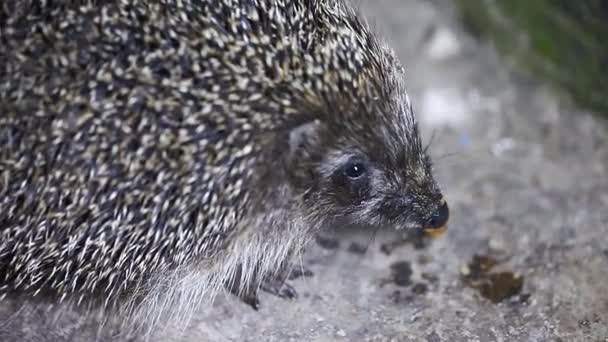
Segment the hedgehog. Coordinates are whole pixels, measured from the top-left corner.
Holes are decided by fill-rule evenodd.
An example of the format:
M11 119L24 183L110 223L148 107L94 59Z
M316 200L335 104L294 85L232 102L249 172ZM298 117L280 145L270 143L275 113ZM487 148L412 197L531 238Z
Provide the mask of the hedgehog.
M186 318L197 306L227 289L257 308L259 289L284 297L297 295L286 280L294 269L292 261L315 233L339 224L361 225L373 231L384 227L412 231L445 227L450 212L433 174L431 159L422 139L405 85L405 71L393 50L373 32L372 28L347 0L32 0L6 2L0 12L0 297L31 303L43 301L135 317L152 327L168 317Z

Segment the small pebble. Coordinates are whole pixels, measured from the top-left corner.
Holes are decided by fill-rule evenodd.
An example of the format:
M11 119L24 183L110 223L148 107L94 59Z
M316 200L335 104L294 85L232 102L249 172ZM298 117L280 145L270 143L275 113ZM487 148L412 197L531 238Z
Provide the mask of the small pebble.
M472 261L468 266L471 271L476 274L489 272L493 267L497 265L497 260L492 257L484 255L474 255Z
M389 296L389 297L394 304L406 303L410 303L413 299L413 296L410 294L404 294L400 292L402 291L396 290Z
M529 293L522 293L515 299L515 303L518 304L525 306L530 304L530 300L531 294Z
M316 242L323 248L331 250L339 248L339 242L337 239L328 237L321 236L317 236L316 238Z
M421 275L421 277L431 283L435 283L438 282L439 279L438 276L435 275L431 273L427 272L423 272Z
M461 275L466 276L470 275L471 273L471 271L468 265L463 265L460 267L460 271Z
M355 254L365 254L367 250L367 247L355 242L352 242L348 248L348 251Z
M312 297L315 301L325 302L327 300L322 296L317 294Z
M398 304L400 302L401 296L401 291L397 290L394 290L390 296L389 296L395 304Z
M493 238L489 240L488 245L489 248L491 252L496 253L502 253L506 252L507 249L505 241L503 240Z
M388 242L390 243L385 243L380 246L380 250L386 255L390 255L395 248L397 247L395 243L394 243Z
M416 295L421 295L425 294L428 290L428 286L426 284L422 283L416 283L412 288L412 293L414 293Z
M423 265L428 263L432 261L434 259L429 255L425 255L423 254L419 256L417 260L418 260L418 263Z
M501 157L516 147L516 141L511 138L506 137L500 139L493 144L490 149L492 154L497 157Z
M341 337L346 337L346 332L342 329L341 329L337 331L337 335Z
M411 285L411 279L412 271L410 263L406 261L399 261L391 264L392 276L393 281L396 285L405 287Z
M428 342L441 342L441 338L440 337L436 332L433 332L426 337L427 341Z

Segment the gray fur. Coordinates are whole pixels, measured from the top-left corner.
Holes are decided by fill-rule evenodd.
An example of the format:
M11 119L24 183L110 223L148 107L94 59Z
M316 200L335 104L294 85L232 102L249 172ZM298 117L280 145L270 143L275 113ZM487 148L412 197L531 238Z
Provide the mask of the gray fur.
M393 52L379 40L347 2L326 0L177 0L155 1L122 0L100 1L24 1L19 9L10 1L0 12L0 294L33 303L40 301L75 304L75 310L112 314L146 323L146 335L169 317L183 323L196 307L209 302L232 281L242 290L258 287L261 279L283 268L315 231L339 219L376 226L419 229L440 203L441 195L433 179L404 84L404 72ZM331 179L349 157L362 155L370 165L370 181L360 202L347 204Z

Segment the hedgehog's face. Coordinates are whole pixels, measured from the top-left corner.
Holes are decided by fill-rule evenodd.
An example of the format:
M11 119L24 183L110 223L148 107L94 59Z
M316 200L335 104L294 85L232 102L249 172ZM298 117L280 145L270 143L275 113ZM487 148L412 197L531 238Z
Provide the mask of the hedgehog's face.
M369 134L369 129L365 132L317 128L315 141L302 144L300 158L300 171L306 185L306 192L313 214L321 213L326 218L375 227L394 227L398 229L440 229L446 226L449 214L447 205L432 175L430 160L424 150L410 140L407 144L398 140L391 140L390 136Z
M324 78L329 84L317 90L319 94L318 99L302 108L312 108L319 120L315 123L309 123L293 131L290 138L291 152L289 169L295 181L294 185L302 192L309 211L306 216L326 220L333 220L375 227L393 227L399 229L440 229L446 226L449 214L448 207L432 175L430 159L422 145L415 118L405 87L403 69L392 50L377 46L373 53L364 49L363 54L375 60L350 73L337 70ZM345 74L350 76L336 83L335 79ZM358 83L353 83L352 76L357 78Z
M394 163L388 162L380 155L368 155L358 152L352 151L334 151L326 156L325 160L319 164L318 173L320 189L317 195L320 202L332 211L332 216L344 218L354 223L375 226L392 226L396 228L425 229L440 229L446 225L449 213L447 204L431 175L428 158L407 162L404 157L404 164L399 168L394 168Z

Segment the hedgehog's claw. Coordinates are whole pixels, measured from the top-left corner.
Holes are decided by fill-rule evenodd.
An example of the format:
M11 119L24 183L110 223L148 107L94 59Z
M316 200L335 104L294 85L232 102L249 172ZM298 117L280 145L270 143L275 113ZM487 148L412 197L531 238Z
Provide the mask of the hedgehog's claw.
M258 297L257 293L245 293L240 296L240 299L246 304L250 306L256 311L258 311L260 307L260 301Z
M293 280L302 277L309 277L314 275L314 274L311 270L304 266L300 266L296 267L291 267L291 270L287 278L289 280Z
M302 266L295 267L291 266L286 268L286 271L276 276L268 276L262 283L260 289L263 291L285 299L293 299L297 298L297 291L286 280L293 280L302 277L308 277L313 275L313 272Z

